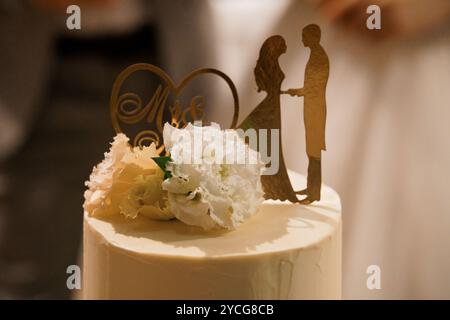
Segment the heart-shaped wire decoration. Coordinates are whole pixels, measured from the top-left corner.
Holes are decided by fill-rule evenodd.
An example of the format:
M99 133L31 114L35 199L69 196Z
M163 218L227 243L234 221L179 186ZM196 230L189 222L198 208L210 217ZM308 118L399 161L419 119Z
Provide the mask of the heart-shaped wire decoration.
M191 122L204 120L203 100L203 96L197 96L193 97L188 107L182 108L179 102L179 98L183 90L189 82L200 75L209 74L215 75L224 80L231 91L234 103L234 112L230 128L236 128L239 115L239 102L237 90L230 77L223 72L213 68L203 68L194 70L177 85L165 71L158 67L151 64L143 63L138 63L130 66L121 72L115 81L112 90L110 102L110 109L112 124L116 133L123 133L121 123L132 125L145 121L149 124L155 124L155 128L149 129L143 129L136 134L132 142L133 146L142 146L146 143L155 143L159 154L164 151L164 146L162 142L162 133L165 121L164 117L165 111L169 110L171 125L182 128ZM157 76L164 81L165 88L161 83L157 88L152 97L146 105L143 105L142 100L136 93L129 92L121 93L121 89L124 82L133 74L139 71L147 71ZM166 102L170 93L174 94L175 98L173 105L167 105Z

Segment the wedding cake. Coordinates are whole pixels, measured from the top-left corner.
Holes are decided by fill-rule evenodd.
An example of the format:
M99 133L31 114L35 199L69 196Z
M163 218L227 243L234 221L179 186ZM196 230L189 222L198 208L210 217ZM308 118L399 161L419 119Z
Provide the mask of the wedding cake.
M164 131L165 145L172 155L166 166L160 166L155 147L130 147L128 138L122 134L117 135L106 157L93 171L87 185L84 208L83 293L85 299L341 299L341 209L339 197L331 188L323 186L321 201L307 206L278 200L264 200L260 177L262 167L256 152L248 148L243 141L231 136L257 162L243 165L221 163L181 164L183 145L187 139L181 135L195 136L194 131L202 129L225 138L226 133L217 126L199 128L189 125L184 129L178 129L166 124ZM205 135L203 158L218 158L218 153L211 150L211 135ZM294 172L288 172L294 188L306 185L306 178ZM240 146L226 150L223 155L229 155Z
M328 73L328 57L320 50L321 61L310 63L305 88L282 90L284 75L277 60L286 50L286 44L282 36L273 36L264 41L254 72L258 90L268 93L262 102L238 126L239 104L237 90L230 78L220 70L209 68L196 69L177 85L161 68L143 63L131 65L120 73L113 86L110 104L112 124L117 134L105 159L95 167L86 185L84 211L83 297L90 299L341 299L341 257L342 235L340 199L336 192L321 184L321 154L325 147L325 101L316 97L324 97ZM309 161L307 178L287 169L282 152L280 94L304 96L305 106L306 149ZM181 97L183 90L199 77L214 77L228 88L233 100L231 129L223 130L215 122L205 125L205 98L199 94L186 103ZM146 72L159 79L160 83L150 100L144 104L142 98L134 92L127 92L126 80L137 72ZM314 43L316 49L320 38L320 28L314 24L304 28L305 45ZM123 132L134 126L134 137L131 141Z
M322 190L322 201L307 206L272 200L263 202L258 213L234 231L228 232L213 231L205 232L197 227L192 227L177 221L155 221L142 217L130 222L120 216L108 219L98 219L85 214L84 221L84 274L83 293L85 299L341 299L341 210L339 197L331 188L324 186ZM290 172L294 185L305 185L304 176Z

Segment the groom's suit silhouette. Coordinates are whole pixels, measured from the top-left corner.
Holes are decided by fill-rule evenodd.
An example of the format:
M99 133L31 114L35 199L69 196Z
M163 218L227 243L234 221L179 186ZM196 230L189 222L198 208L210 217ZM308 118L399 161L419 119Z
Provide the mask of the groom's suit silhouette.
M299 89L290 89L285 92L293 96L304 96L304 119L306 139L306 151L309 159L307 183L307 188L296 193L308 196L300 202L306 204L320 199L321 179L321 151L326 150L325 139L326 107L326 90L329 74L329 62L328 57L320 43L321 32L319 26L312 24L305 27L302 34L302 40L305 47L309 47L311 51L309 59L305 70L304 87Z

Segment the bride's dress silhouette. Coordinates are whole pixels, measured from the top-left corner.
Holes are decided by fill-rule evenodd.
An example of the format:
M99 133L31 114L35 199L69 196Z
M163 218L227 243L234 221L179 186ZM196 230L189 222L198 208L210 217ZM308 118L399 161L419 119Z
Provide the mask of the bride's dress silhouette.
M245 130L251 128L257 129L279 129L279 171L274 175L263 175L261 179L266 199L273 199L288 200L292 202L297 202L299 201L290 183L289 177L284 163L281 139L281 118L280 101L281 85L285 76L280 67L278 60L280 56L286 52L287 47L283 37L277 35L269 38L262 45L257 63L254 70L255 80L259 91L264 91L268 94L261 102L245 119L239 127ZM269 130L267 144L268 148L268 152L271 156L271 145L270 130Z

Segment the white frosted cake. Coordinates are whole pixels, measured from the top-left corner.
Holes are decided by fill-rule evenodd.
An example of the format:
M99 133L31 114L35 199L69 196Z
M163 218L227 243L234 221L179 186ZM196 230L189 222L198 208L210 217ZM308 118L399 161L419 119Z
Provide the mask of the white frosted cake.
M322 186L322 201L306 206L278 201L264 201L256 214L232 231L213 230L206 231L198 227L186 225L177 220L157 221L140 216L134 219L128 219L120 215L104 218L97 218L84 213L83 295L85 299L341 299L341 205L337 193L328 187ZM294 187L299 188L306 184L305 178L297 173L289 172Z

